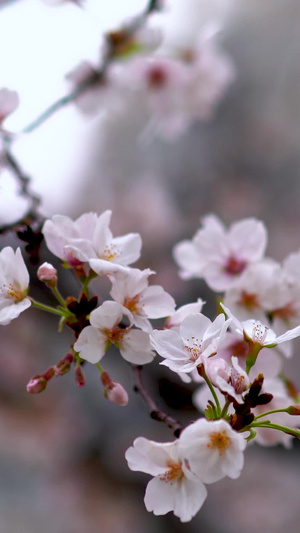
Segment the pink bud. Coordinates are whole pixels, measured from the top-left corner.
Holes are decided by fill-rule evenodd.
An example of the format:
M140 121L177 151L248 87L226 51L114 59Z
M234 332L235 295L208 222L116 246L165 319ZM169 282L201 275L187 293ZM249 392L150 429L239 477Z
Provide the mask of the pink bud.
M78 387L83 387L85 384L85 378L82 369L80 365L77 365L75 371L75 381Z
M57 281L57 271L50 263L44 262L39 268L37 272L38 280L42 281L51 286L55 285Z
M73 362L74 358L74 356L70 353L65 356L65 357L58 361L54 368L55 372L55 376L61 376L68 372L70 372L69 371L71 367L71 363Z
M49 367L49 369L40 377L42 377L47 381L48 381L53 378L53 377L55 373L54 367Z
M128 395L126 391L120 383L116 382L111 382L111 384L106 387L104 393L105 396L108 400L121 406L124 406L128 404Z
M43 376L37 375L30 380L26 388L28 393L35 394L39 393L46 389L47 383L47 381Z

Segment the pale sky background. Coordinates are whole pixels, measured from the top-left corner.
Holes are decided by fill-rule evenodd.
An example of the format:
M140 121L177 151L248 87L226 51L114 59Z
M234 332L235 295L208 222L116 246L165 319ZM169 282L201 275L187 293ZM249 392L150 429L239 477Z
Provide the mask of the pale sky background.
M51 8L42 0L19 0L0 11L0 86L18 91L20 98L20 108L4 123L7 130L18 131L27 125L57 99L70 90L64 76L82 60L98 61L102 33L109 29L117 28L121 22L138 13L146 4L145 0L87 0L84 11L70 3ZM86 144L97 123L97 132L99 136L99 117L88 118L80 114L75 105L71 104L59 111L34 132L20 138L13 146L14 152L23 168L32 178L32 189L43 197L42 207L46 215L67 211L76 196L77 188L73 180ZM233 0L168 0L169 11L161 20L162 24L167 23L169 32L179 33L183 39L199 29L199 18L204 22L217 16L224 19ZM15 195L16 183L6 170L2 170L0 178L0 223L14 220L16 212L20 215L24 208L24 201Z

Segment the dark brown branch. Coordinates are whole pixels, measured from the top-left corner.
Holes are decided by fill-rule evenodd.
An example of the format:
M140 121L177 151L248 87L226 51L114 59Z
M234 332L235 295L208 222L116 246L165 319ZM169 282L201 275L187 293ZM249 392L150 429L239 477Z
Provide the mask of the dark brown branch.
M167 423L168 427L172 429L174 433L175 437L179 437L183 427L182 425L168 414L161 410L157 405L145 388L142 381L142 366L133 366L134 386L134 391L140 394L146 404L149 408L151 418L160 422Z

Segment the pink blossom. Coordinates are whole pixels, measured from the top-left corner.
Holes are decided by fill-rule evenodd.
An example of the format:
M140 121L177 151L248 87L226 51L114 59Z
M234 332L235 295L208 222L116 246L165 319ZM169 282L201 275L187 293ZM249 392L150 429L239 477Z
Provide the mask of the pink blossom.
M226 290L233 286L250 264L260 261L264 254L267 242L267 234L263 223L253 218L245 219L235 223L227 230L216 216L210 215L203 219L203 228L199 230L191 241L183 241L175 246L174 256L181 269L181 276L186 279L195 277L204 278L210 288L216 291Z

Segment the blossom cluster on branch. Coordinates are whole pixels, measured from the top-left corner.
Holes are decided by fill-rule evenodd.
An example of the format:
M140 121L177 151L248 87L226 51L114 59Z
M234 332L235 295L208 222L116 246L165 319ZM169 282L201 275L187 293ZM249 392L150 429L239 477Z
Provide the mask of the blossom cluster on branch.
M79 387L86 385L82 365L84 361L94 364L99 371L105 398L121 406L128 405L128 395L122 384L114 381L101 363L112 344L118 349L121 356L137 370L153 361L156 352L162 359L161 363L187 382L195 381L197 385L194 396L195 405L205 414L184 428L165 413L161 412L145 390L140 379L136 380L136 389L147 403L153 417L168 424L174 431L176 441L161 443L138 437L126 454L129 467L154 476L146 488L145 501L146 509L159 515L172 511L184 522L188 521L198 512L207 495L206 485L228 476L234 479L240 475L244 463L243 452L248 442L254 439L262 445L281 443L289 447L293 436L300 439L298 393L282 372L282 355L290 356L290 349L282 348L300 335L300 324L288 329L295 321L293 302L300 288L299 253L290 255L281 265L264 256L268 236L263 223L255 219L246 219L233 224L228 231L215 216L208 217L194 239L176 244L174 255L184 275L203 277L212 288L225 291L219 302L219 315L212 321L202 313L203 301L189 303L176 310L175 300L159 285L149 285L149 277L155 273L149 269L142 270L130 266L140 258L142 240L137 232L114 237L110 229L111 211L106 211L99 216L94 213L86 213L74 221L64 215L57 215L45 221L42 230L48 249L62 261L62 266L76 275L81 287L79 296L62 295L58 288L59 276L52 264L44 263L38 269L38 277L52 290L58 305L53 307L40 303L29 296L29 275L20 251L7 247L0 252L0 324L7 325L31 305L59 316L59 331L65 326L73 330L74 340L66 355L43 373L34 376L26 386L29 393L39 393L45 390L50 380L74 369L76 382ZM111 284L110 299L98 304L98 296L90 293L92 279L107 277ZM268 271L269 290L262 291L259 284L264 268ZM164 326L154 329L152 320L164 318ZM240 296L238 300L230 300L233 291ZM276 306L264 303L273 301L276 297Z
M153 477L146 487L145 502L147 510L159 516L172 511L183 522L190 521L200 509L207 495L207 486L225 477L237 478L243 469L245 446L254 439L262 445L281 444L289 447L293 437L300 438L298 394L296 388L283 372L283 358L292 356L292 340L300 335L300 252L293 253L281 264L266 257L267 232L263 222L250 218L234 223L228 230L215 215L206 216L194 238L175 245L174 256L183 279L202 278L217 295L218 312L213 321L202 313L204 302L201 298L177 308L173 297L160 286L149 284L149 278L156 273L149 268L142 270L132 266L141 256L142 238L137 232L115 237L110 230L111 211L84 214L74 221L63 215L56 215L45 221L38 211L39 199L29 190L29 180L11 151L11 145L18 136L4 129L3 122L19 105L17 92L2 87L0 91L0 164L9 166L18 180L21 191L30 201L29 210L23 219L0 230L17 229L17 235L23 242L33 264L39 265L39 247L43 238L50 252L60 259L64 268L77 278L80 288L78 295L64 295L59 272L49 263L43 263L37 270L38 277L51 291L57 302L56 306L41 303L30 296L30 278L20 248L4 247L0 253L0 325L7 325L32 306L53 314L59 319L58 329L69 327L75 337L64 355L45 371L32 377L26 386L30 394L43 393L51 380L74 370L75 382L80 388L85 385L83 362L96 365L106 400L124 407L128 404L128 395L122 383L116 382L105 369L105 357L112 345L118 349L122 358L132 366L134 388L143 398L153 419L166 423L174 433L174 441L161 443L139 436L125 454L130 470L145 472ZM235 74L232 62L218 47L216 31L211 28L201 35L193 49L177 50L167 54L159 48L161 41L157 31L147 26L150 13L162 9L163 1L151 0L140 15L127 22L118 30L106 34L99 64L81 63L68 77L74 91L56 102L19 133L26 134L35 129L61 107L74 101L85 111L95 113L99 109L120 111L132 97L143 94L150 116L149 129L167 139L179 137L193 121L208 119ZM145 388L141 376L144 365L151 364L154 358L185 382L195 384L194 403L202 415L185 427L161 410ZM93 280L109 279L111 299L99 302L99 296L93 293ZM152 321L158 319L162 325L155 327ZM72 1L81 6L84 2Z

